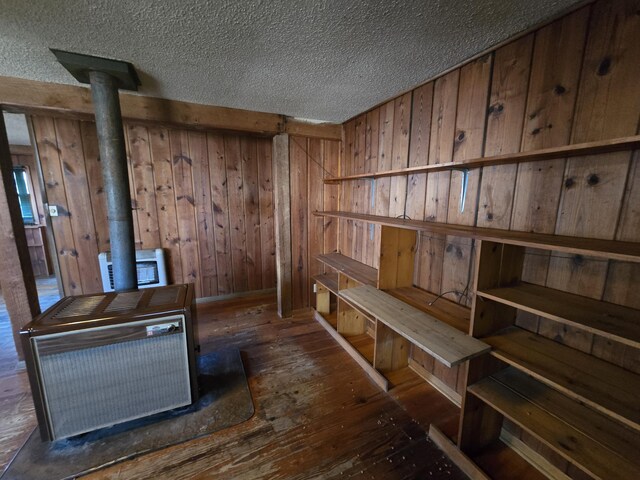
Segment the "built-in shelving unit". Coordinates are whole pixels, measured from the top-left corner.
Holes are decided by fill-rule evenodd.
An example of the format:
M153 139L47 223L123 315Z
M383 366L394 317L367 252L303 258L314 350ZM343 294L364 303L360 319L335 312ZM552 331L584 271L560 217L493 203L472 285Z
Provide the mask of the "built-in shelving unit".
M597 257L601 257L625 261L640 262L640 243L566 236L483 228L463 225L455 225L433 222L336 211L313 212L320 216L340 218L417 231L426 231L438 234L466 237L508 244Z
M595 478L640 478L640 402L640 376L628 370L515 325L518 311L528 312L632 348L640 348L640 311L521 281L526 247L640 263L640 244L634 243L498 230L341 212L315 212L320 215L381 225L379 268L375 269L340 254L323 255L318 258L336 272L316 277L318 288L317 308L327 318L336 318L336 324L320 319L346 346L380 386L388 389L394 376L408 367L421 370L407 359L409 350L417 347L447 367L464 364L464 383L456 403L461 404L459 432L453 443L440 438L443 444L460 451L459 459L472 471L474 458L482 461L496 452L504 453L504 418L509 420L585 473ZM471 310L413 286L414 247L418 230L477 239L473 285L474 297ZM538 456L535 465L553 472L553 467ZM615 143L615 148L627 148L640 138ZM336 302L329 301L328 295L334 295ZM330 311L334 303L338 312Z
M539 161L560 158L577 157L635 149L640 147L640 135L563 146L525 152L476 158L454 162L426 165L383 171L328 178L323 181L327 184L336 183L345 181L427 173L432 173L441 171L467 169Z
M626 307L527 283L520 284L477 292L480 297L494 301L565 324L584 329L589 332L640 349L640 328L638 328L638 311Z

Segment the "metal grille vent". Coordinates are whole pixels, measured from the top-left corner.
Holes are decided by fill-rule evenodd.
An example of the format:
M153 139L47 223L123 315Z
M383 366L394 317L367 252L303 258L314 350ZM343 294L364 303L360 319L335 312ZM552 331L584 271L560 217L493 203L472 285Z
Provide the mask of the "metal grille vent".
M103 294L102 296L80 297L74 297L70 303L54 315L53 318L64 318L89 315L93 313L97 306L102 302L105 297Z
M135 292L118 293L115 298L111 301L109 305L105 310L105 312L112 312L124 310L130 310L136 308L144 292L135 291Z
M167 287L167 288L156 290L153 295L148 305L154 307L165 305L177 303L180 291L180 287Z
M154 261L149 261L143 262L137 261L136 264L138 284L139 286L152 285L156 285L160 283L159 279L158 264ZM113 272L113 268L112 264L108 264L107 268L108 268L109 283L112 289L114 288Z

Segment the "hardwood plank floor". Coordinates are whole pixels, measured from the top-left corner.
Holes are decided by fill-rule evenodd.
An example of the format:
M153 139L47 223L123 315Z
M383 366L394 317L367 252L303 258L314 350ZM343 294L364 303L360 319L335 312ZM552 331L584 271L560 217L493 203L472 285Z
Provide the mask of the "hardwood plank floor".
M312 317L308 311L288 320L278 319L272 295L198 305L198 331L203 353L229 347L239 347L242 352L257 412L249 421L223 431L134 459L88 475L86 479L185 479L190 478L263 479L352 478L409 479L418 478L465 478L427 438L428 423L434 422L447 432L456 426L458 414L456 408L443 402L442 396L425 383L411 377L388 394L380 390ZM5 436L5 427L12 422L14 431L26 436L35 424L32 410L16 408L15 402L0 403L0 439L3 446L0 453L18 448L20 441ZM21 373L11 378L2 377L2 393L12 383L13 395L27 396L27 405L31 407L26 379ZM9 457L0 457L4 465ZM407 406L410 415L398 402Z

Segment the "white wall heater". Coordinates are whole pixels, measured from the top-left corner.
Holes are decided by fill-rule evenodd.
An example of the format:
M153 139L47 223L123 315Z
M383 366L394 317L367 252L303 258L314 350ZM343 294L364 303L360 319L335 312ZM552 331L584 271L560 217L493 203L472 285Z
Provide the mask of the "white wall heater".
M167 273L166 268L164 253L162 249L136 250L136 261L138 284L138 288L147 288L168 285ZM104 292L110 292L114 291L114 283L111 256L110 252L103 252L99 254L99 260L103 289Z

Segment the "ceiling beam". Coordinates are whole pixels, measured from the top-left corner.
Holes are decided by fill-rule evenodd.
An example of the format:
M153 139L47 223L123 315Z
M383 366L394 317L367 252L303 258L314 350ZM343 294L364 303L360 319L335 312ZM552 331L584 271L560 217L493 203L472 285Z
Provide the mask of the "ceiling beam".
M328 123L315 124L289 118L284 115L205 105L131 94L121 92L120 97L122 115L125 120L201 129L248 133L269 136L285 133L310 137L341 140L341 125ZM90 89L85 87L36 81L17 78L0 76L0 107L6 111L20 113L45 113L82 118L93 118L94 112Z

